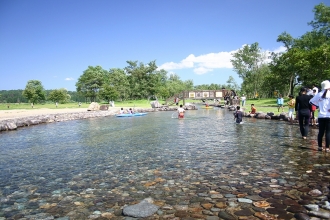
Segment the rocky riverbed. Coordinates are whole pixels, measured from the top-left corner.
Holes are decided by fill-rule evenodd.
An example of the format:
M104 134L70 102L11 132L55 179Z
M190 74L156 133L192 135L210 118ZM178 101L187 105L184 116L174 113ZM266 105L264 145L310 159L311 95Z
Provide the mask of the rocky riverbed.
M106 163L101 156L108 151L102 150L100 154L94 154L85 161L87 165L80 171L84 161L72 164L65 160L52 166L57 161L52 157L40 163L43 169L27 175L30 166L36 163L35 158L42 159L39 155L34 155L35 151L17 151L8 162L3 162L3 165L9 164L0 174L0 178L4 183L0 190L0 220L11 219L27 220L32 219L57 219L61 220L80 219L117 219L123 220L144 219L153 220L160 219L183 220L204 219L209 220L268 219L313 220L330 218L330 172L329 153L313 150L313 140L300 140L308 149L301 150L293 135L272 136L263 132L255 132L263 135L251 134L247 129L240 133L239 143L233 144L232 138L228 139L219 132L211 142L190 142L198 133L191 134L185 143L177 144L172 140L157 150L157 146L142 145L140 154L136 153L138 149L119 154L117 150L106 156ZM69 146L74 149L74 154L69 156L74 161L84 156L87 148ZM109 111L82 112L93 117L106 117L116 113ZM77 116L61 116L62 114L48 116L52 119L66 120L84 119ZM187 143L187 147L177 151L170 146L180 146ZM187 121L198 125L207 118ZM89 148L96 153L101 145ZM2 162L10 155L3 151ZM284 126L291 128L292 132L297 131L293 126ZM59 175L56 179L52 176L56 174L55 167ZM227 148L219 148L218 145L231 146ZM24 165L29 168L25 171L20 165ZM11 176L7 182L5 173ZM235 130L243 127L235 125ZM282 142L277 142L278 139L286 139ZM49 163L50 168L46 167L44 163ZM5 142L9 144L17 139ZM155 137L151 134L149 141ZM188 134L185 128L183 134ZM152 109L144 111L157 111ZM12 164L16 162L17 168ZM71 142L77 143L78 139ZM220 119L215 123L221 123ZM54 145L50 144L53 150ZM134 139L132 143L137 143Z

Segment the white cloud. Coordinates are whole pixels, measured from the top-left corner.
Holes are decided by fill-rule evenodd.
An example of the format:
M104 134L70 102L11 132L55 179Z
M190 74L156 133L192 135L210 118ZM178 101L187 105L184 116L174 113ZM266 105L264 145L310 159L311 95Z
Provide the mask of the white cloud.
M75 80L73 79L75 78L69 77L64 79L67 81L70 81Z
M211 69L203 67L198 67L194 69L194 72L199 75L201 75L211 71L213 71L213 69Z
M237 52L238 50L239 49L228 52L222 52L205 54L198 56L193 55L195 54L190 54L190 55L182 60L178 63L172 62L168 62L163 64L158 67L158 69L163 69L169 71L169 70L188 69L193 68L193 72L196 74L200 75L209 72L213 71L214 69L225 68L229 68L229 69L233 68L231 63L230 61L232 58L232 54ZM271 52L283 52L285 51L285 47L281 46L273 51L268 51L270 50L265 51L266 53ZM244 46L243 44L241 48L245 47Z

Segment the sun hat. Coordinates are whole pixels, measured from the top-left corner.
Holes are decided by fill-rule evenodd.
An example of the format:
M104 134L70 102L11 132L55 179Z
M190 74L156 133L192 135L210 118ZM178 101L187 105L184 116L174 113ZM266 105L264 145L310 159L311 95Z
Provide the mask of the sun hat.
M326 89L330 89L330 82L327 80L323 81L321 84L322 90Z

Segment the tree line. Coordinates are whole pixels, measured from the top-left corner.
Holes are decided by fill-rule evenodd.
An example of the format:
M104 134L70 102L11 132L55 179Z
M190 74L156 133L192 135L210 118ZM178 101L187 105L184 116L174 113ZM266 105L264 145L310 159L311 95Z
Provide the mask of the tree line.
M4 90L0 91L0 102L5 103L21 103L19 102L42 103L47 101L60 103L75 102L108 102L114 100L128 100L157 98L164 99L171 97L185 90L219 90L224 88L229 89L237 89L238 86L233 77L229 77L226 84L206 84L194 86L192 80L182 81L178 75L174 74L169 74L164 70L158 70L155 61L146 64L136 61L127 61L128 66L122 69L117 68L113 68L108 71L99 66L89 66L79 78L76 84L76 91L68 91L63 88L52 90L45 90L40 80L29 80L24 90Z
M241 93L245 93L249 97L272 97L276 94L280 93L284 95L296 94L297 87L305 86L310 87L314 85L320 87L320 83L325 80L330 79L330 7L322 3L314 7L314 20L308 23L313 29L307 32L300 37L294 38L287 32L282 33L277 37L277 42L281 42L286 49L284 53L272 53L268 54L264 52L257 42L250 45L246 45L240 50L233 54L232 64L239 77L243 79L241 87Z

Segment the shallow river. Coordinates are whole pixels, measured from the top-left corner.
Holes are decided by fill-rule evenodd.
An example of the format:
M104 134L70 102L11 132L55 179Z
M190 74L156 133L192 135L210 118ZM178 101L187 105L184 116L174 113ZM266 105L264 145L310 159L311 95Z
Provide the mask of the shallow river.
M320 182L328 180L330 165L329 154L316 151L317 147L316 138L317 130L311 130L308 140L302 140L297 125L289 125L287 122L244 118L244 124L238 125L234 123L233 114L225 109L187 111L184 120L172 119L173 112L157 112L139 117L124 118L110 117L45 124L31 127L21 128L16 131L4 132L0 133L0 219L6 219L14 216L29 219L50 219L54 218L71 219L95 218L104 213L115 216L116 210L126 204L137 202L150 196L161 206L185 205L189 207L199 202L213 200L210 191L217 191L227 198L239 191L251 195L264 191L284 194L287 190L316 184L316 176ZM159 216L169 214L164 210L158 212ZM212 212L217 214L218 208ZM212 216L211 210L207 215Z

